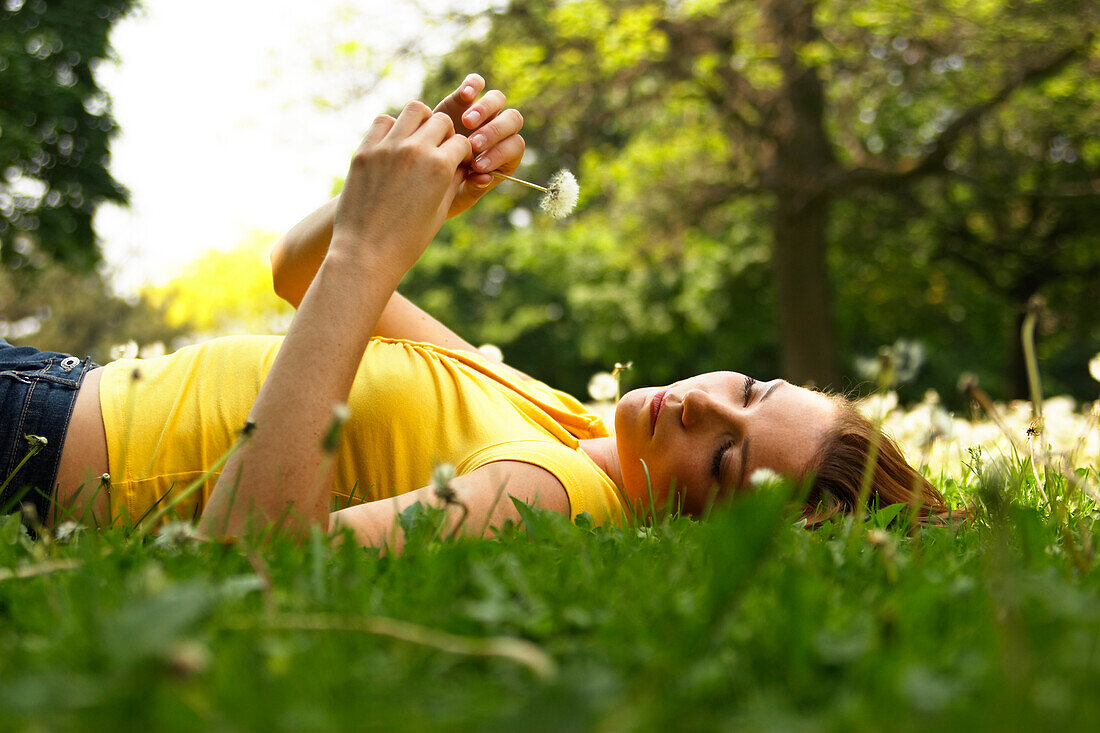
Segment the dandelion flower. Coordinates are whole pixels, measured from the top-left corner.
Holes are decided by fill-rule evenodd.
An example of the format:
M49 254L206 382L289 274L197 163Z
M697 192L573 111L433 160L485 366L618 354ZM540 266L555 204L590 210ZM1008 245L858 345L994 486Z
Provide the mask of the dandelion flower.
M431 475L431 482L434 488L438 491L449 488L451 481L453 481L456 475L456 470L452 464L444 462L436 465L433 469Z
M1100 382L1100 353L1098 353L1089 361L1088 365L1089 373L1096 381Z
M139 349L138 345L133 339L123 344L113 345L109 351L109 357L111 361L115 361L125 359L132 359L137 357L139 353Z
M500 363L504 361L504 356L502 350L494 344L487 343L477 347L478 352L484 357L490 361Z
M556 219L561 219L568 215L576 205L579 195L579 186L574 175L566 169L562 169L552 177L545 195L540 201L540 208Z
M493 176L529 187L541 191L544 195L540 202L540 208L555 219L561 219L570 214L578 201L579 193L579 185L574 175L568 169L561 169L551 179L549 185L545 187L495 171L491 172Z
M596 402L605 402L613 400L618 393L619 386L617 377L607 372L597 372L590 380L588 384L588 393Z
M752 472L749 480L749 484L754 487L766 486L778 483L782 480L780 475L771 469L765 468L759 468Z

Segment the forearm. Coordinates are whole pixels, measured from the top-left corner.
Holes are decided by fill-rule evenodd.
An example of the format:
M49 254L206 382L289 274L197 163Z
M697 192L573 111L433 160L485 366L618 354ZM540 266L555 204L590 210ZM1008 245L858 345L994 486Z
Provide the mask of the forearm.
M234 535L252 526L263 528L275 521L284 531L299 534L315 523L327 528L332 465L322 441L333 419L333 406L346 401L369 338L395 287L437 232L460 180L457 168L469 153L469 141L454 134L448 117L432 114L423 104L411 102L397 120L383 115L377 117L352 159L346 183L333 216L333 236L249 415L254 427L249 440L227 461L203 514L202 531L212 535Z
M321 442L333 419L333 406L346 401L368 338L401 274L366 262L329 255L318 270L315 285L309 289L260 392L249 418L256 425L250 439L229 459L202 516L202 530L211 535L238 535L252 521L261 528L270 522L277 522L294 534L313 524L327 521L332 468Z
M300 306L303 297L317 273L331 242L337 199L333 199L307 216L278 240L271 253L271 262L273 282L276 293L296 307ZM476 351L475 347L395 291L389 299L372 332L374 336L432 343L450 349Z
M338 199L333 199L306 217L279 239L270 254L274 289L279 296L298 307L323 261L333 234L333 222ZM451 349L477 351L474 346L458 336L437 320L399 294L394 291L376 324L371 335L432 343Z

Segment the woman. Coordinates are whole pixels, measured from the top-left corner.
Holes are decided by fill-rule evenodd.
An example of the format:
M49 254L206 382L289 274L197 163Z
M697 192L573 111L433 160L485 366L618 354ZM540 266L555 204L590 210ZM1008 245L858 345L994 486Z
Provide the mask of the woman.
M200 529L212 536L233 535L272 523L297 534L311 527L349 528L364 545L401 543L395 516L410 504L444 502L427 480L433 465L445 461L456 465L452 500L466 509L448 514L456 530L481 535L518 515L508 496L571 516L587 511L598 521L615 520L652 502L697 514L712 502L749 486L748 477L760 467L793 477L815 476L805 513L811 521L856 505L872 429L845 401L776 380L764 383L734 372L709 373L661 388L633 390L616 405L614 437L576 401L502 364L490 363L466 342L397 294L396 287L447 218L466 209L495 183L488 171L514 172L523 153L522 118L496 89L478 98L485 82L473 74L433 112L414 101L396 118L378 116L355 154L341 196L302 221L277 244L272 255L275 289L299 309L285 338L243 337L220 339L160 359L117 362L102 368L77 358L0 346L0 399L9 417L1 456L11 473L20 459L21 434L35 431L48 437L47 449L29 460L4 492L8 503L19 485L54 487L32 497L40 515L52 522L90 515L100 525L121 516L135 522L158 503L175 502L174 510L185 516L201 513ZM922 514L945 509L941 495L908 466L892 441L880 445L871 490L883 502L905 501L918 490ZM247 420L249 436L193 496L179 499L183 487L200 478L231 446ZM334 441L334 417L347 402L352 416ZM345 508L330 511L334 492Z

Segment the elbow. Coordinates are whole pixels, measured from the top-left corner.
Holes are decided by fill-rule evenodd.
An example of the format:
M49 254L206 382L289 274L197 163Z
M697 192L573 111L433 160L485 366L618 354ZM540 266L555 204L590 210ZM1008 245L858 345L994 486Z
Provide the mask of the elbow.
M284 265L285 261L285 239L281 237L271 249L269 256L273 291L279 297L296 307L298 303L294 298L291 286L290 279L287 274L287 269Z

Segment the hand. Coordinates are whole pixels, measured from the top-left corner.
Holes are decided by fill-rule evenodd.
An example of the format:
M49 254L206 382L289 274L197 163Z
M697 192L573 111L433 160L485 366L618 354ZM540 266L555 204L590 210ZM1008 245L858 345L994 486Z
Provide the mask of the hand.
M414 101L407 104L396 120L386 115L378 115L354 156L336 208L330 254L361 259L365 256L372 258L372 264L402 275L413 265L438 231L467 173L460 165L471 157L470 143L465 136L456 135L450 117L443 113L433 113L422 103Z
M518 167L525 149L525 142L518 133L523 125L523 118L516 109L505 109L507 102L504 94L498 90L491 90L479 99L477 97L485 86L485 80L478 74L470 74L455 91L438 104L435 111L447 114L451 119L457 132L469 136L473 155L472 168L466 168L464 178L447 214L447 219L456 216L470 207L485 193L497 185L500 180L483 171L496 170L508 175L513 174Z

